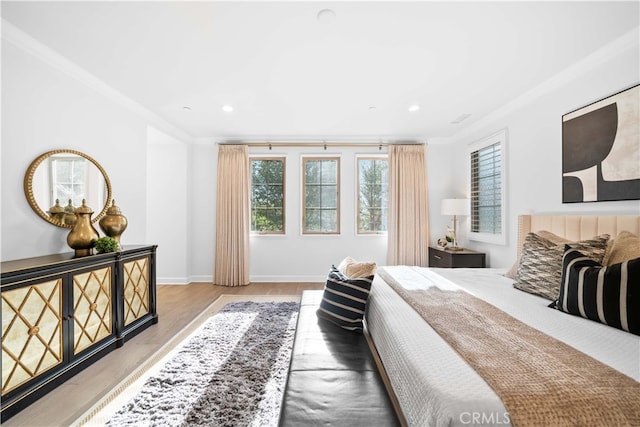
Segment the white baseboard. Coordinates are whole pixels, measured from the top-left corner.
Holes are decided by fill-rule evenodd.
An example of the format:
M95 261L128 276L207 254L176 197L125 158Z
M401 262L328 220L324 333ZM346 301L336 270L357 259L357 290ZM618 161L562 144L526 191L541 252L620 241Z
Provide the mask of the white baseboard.
M211 275L192 275L194 276L189 276L189 283L213 283L213 276Z
M252 283L267 282L276 282L274 283L283 282L289 282L312 283L324 283L326 280L326 276L285 276L281 275L275 276L261 275L256 276L251 276L250 280Z
M186 285L192 282L187 279L188 278L180 277L156 277L156 284L159 285Z
M260 275L258 276L252 276L250 279L251 283L255 283L257 284L262 282L275 283L287 283L291 282L304 283L324 283L326 280L326 276L284 276L280 275L276 276ZM156 280L157 285L187 285L191 283L213 283L213 279L212 276L204 275L199 276L191 276L187 278L183 277L157 277Z

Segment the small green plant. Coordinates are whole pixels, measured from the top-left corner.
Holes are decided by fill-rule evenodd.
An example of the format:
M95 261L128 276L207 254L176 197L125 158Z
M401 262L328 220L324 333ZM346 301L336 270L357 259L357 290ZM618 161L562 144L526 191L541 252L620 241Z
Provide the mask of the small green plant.
M446 241L449 243L453 243L454 240L453 231L451 228L447 227L447 233L445 237Z
M117 241L111 237L106 236L98 238L95 242L95 246L97 253L101 253L116 252L119 246Z

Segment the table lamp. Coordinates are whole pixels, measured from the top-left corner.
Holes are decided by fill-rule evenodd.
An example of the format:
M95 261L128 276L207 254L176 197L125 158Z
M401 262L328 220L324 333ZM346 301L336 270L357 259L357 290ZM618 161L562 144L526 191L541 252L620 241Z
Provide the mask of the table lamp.
M441 206L441 213L444 215L453 215L453 243L449 250L456 251L462 250L464 248L458 247L457 240L457 216L460 215L465 215L465 216L470 214L470 199L443 199Z

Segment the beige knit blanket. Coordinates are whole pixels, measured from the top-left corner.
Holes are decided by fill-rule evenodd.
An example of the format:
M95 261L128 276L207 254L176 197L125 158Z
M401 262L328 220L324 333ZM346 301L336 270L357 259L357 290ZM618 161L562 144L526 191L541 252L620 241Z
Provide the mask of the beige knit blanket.
M446 341L478 372L497 394L508 411L512 424L518 426L640 426L640 383L564 343L527 325L488 303L464 291L444 291L435 287L416 290L405 290L385 268L378 268L378 274L421 315L440 336Z

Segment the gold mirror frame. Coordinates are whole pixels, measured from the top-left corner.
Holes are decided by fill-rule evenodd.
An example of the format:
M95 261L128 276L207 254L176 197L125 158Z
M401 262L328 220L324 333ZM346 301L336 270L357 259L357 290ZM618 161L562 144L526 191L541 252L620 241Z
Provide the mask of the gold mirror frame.
M59 149L46 152L38 157L31 163L26 172L23 185L26 198L33 211L46 221L56 226L71 229L73 225L65 224L55 220L50 216L38 205L33 192L33 181L34 175L37 169L45 160L54 155L59 154L72 154L77 155L91 162L100 172L104 179L107 191L105 203L100 212L92 218L92 223L99 221L106 213L109 207L109 204L112 198L112 190L109 178L106 172L96 160L84 153L78 151L65 149Z

